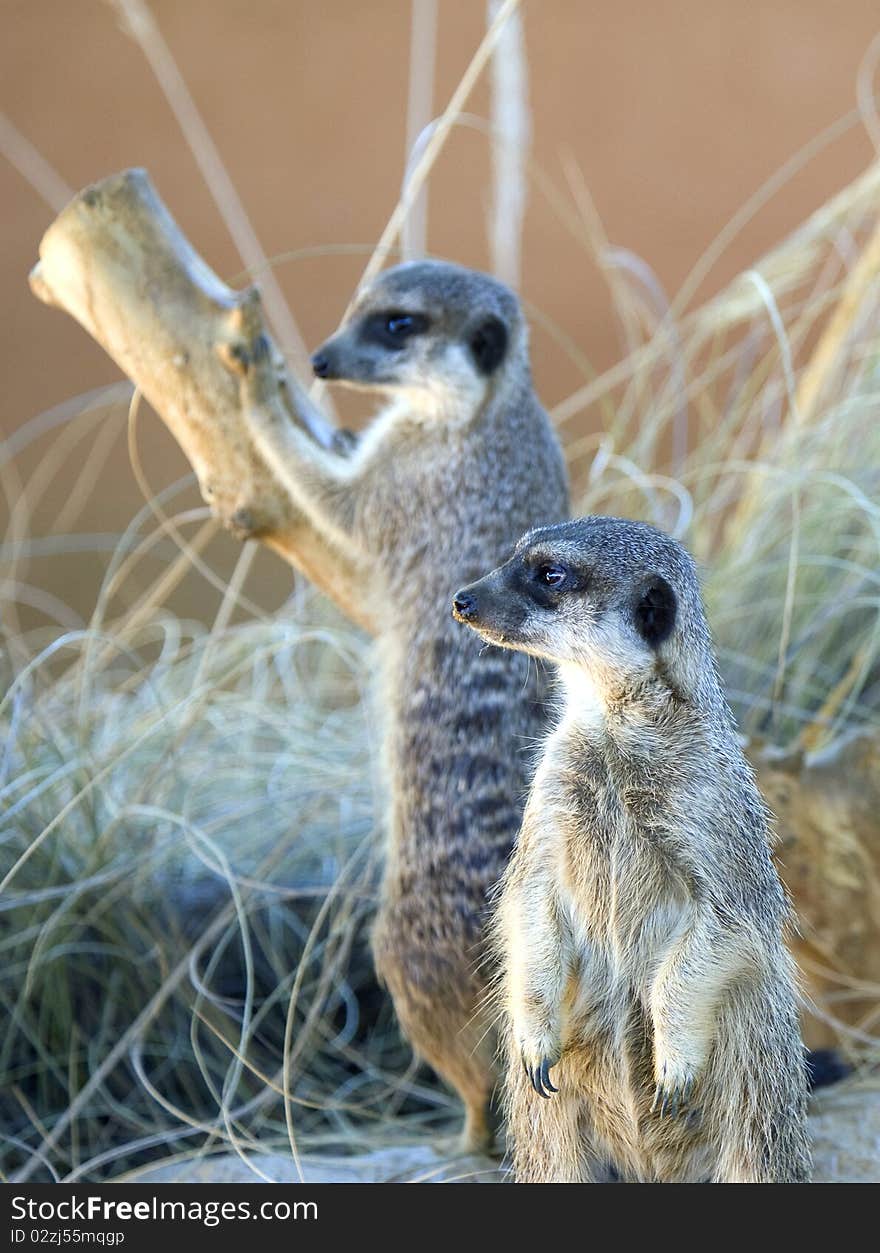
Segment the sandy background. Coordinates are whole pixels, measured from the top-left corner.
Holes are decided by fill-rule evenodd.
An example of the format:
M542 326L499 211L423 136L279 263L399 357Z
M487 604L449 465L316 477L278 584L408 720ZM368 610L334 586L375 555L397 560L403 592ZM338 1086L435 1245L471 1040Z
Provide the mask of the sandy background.
M526 7L534 161L563 188L563 161L573 159L582 171L611 241L644 256L671 294L742 203L798 149L855 108L857 67L880 22L876 0L666 0L661 4L623 0L533 0ZM396 200L404 162L410 17L407 1L152 0L153 12L246 204L266 253L376 241ZM167 104L140 51L104 0L1 0L0 76L3 111L73 189L126 165L146 166L181 225L213 267L228 278L242 270L240 260ZM119 377L112 363L73 322L32 299L25 279L53 210L6 161L0 160L3 395L0 423L6 435L49 407ZM615 361L621 347L603 279L538 189L531 188L525 231L522 292L542 317L559 326L599 369ZM107 416L119 433L94 491L65 529L100 541L55 546L53 556L29 556L26 577L88 614L113 540L143 501L127 460L124 409ZM746 226L702 289L708 295L779 239L866 164L873 150L857 119ZM452 137L431 182L429 245L431 252L485 268L489 157L485 137L465 129ZM307 344L314 346L335 327L364 258L327 255L282 264L277 271ZM476 0L441 0L434 111L444 107L482 34L485 7ZM539 392L550 405L576 387L583 377L545 329L534 326L534 363ZM139 438L149 480L156 489L184 475L187 465L155 417L144 415ZM49 536L89 446L83 444L64 460L30 522L31 535ZM261 553L247 588L270 608L289 592L290 577L279 561ZM195 573L180 588L173 603L179 612L211 618L217 594ZM228 573L239 547L223 535L208 550L211 562ZM32 473L49 445L43 440L17 461L17 473ZM487 92L482 84L470 102L472 113L487 116ZM166 549L142 573L153 578L169 555Z

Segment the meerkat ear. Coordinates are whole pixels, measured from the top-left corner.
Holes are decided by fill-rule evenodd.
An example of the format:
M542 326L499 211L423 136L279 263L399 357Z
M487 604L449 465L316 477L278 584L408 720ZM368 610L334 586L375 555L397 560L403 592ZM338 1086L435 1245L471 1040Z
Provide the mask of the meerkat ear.
M662 576L656 575L650 577L643 585L636 601L634 617L637 629L644 640L652 647L656 648L668 638L674 628L677 614L677 600L674 590Z
M491 375L498 367L506 355L508 340L507 328L502 320L494 315L489 315L480 322L469 338L469 346L478 370L485 375Z

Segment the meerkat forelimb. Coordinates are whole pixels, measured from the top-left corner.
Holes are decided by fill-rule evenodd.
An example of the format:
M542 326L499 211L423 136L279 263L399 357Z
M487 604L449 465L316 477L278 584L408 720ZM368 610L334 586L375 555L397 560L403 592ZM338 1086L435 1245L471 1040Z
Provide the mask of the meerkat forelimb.
M454 615L488 641L555 662L564 692L559 720L545 743L514 852L503 878L494 931L507 1029L507 1105L516 1177L525 1181L593 1179L602 1161L630 1180L807 1181L811 1170L805 1120L807 1076L797 1020L793 966L782 942L789 910L770 856L767 814L722 694L693 562L680 545L652 527L618 519L588 518L526 534L507 563L454 596ZM560 1101L558 1115L543 1113Z
M356 446L318 444L308 431L293 421L278 385L269 342L261 333L235 345L226 357L239 373L242 408L254 443L294 502L320 534L345 551L358 550L354 521L362 466L357 462ZM307 398L297 388L294 403L308 407Z
M554 858L555 830L549 826L539 835L540 817L527 807L521 834L523 874L510 888L500 903L499 912L500 926L510 942L506 957L510 1002L514 1014L511 1026L525 1072L539 1095L555 1090L549 1079L549 1069L558 1063L561 1052L561 1013L571 958L570 945L564 928L552 865Z

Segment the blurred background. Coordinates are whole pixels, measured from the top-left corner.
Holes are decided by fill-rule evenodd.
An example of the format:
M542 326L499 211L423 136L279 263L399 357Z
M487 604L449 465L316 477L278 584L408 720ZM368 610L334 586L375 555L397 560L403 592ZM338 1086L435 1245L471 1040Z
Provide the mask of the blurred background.
M855 113L857 69L879 21L873 0L761 0L670 0L660 6L632 0L543 0L524 7L533 161L523 233L522 292L532 313L535 373L540 394L549 406L571 393L589 367L604 369L625 351L604 278L557 210L582 178L611 243L631 250L650 265L670 297L742 204L806 144L850 114L850 121L733 237L697 294L709 295L750 264L866 165L873 148ZM314 347L334 328L399 193L406 157L412 11L411 1L153 0L150 9L269 257L280 257L275 271L308 346ZM126 166L144 165L188 237L218 273L232 281L243 264L150 65L113 4L99 0L4 0L0 79L3 85L4 147L40 187L0 155L3 398L0 422L7 435L46 410L120 377L113 363L72 320L37 303L25 281L44 231L70 191ZM62 461L44 492L29 495L29 579L63 601L71 623L89 615L114 541L144 500L129 466L124 405L115 405L88 439L103 431L93 485L64 510L89 445ZM427 240L431 253L487 269L490 149L484 131L463 125L449 139L430 179ZM485 6L472 0L438 0L434 80L422 83L433 116L445 107L485 29ZM186 462L153 415L140 421L139 446L149 484L157 490L188 472ZM248 583L252 595L271 609L288 595L292 576L280 562L261 552ZM168 603L181 614L210 618L219 594L200 578L186 578ZM219 571L228 572L238 555L235 541L220 535L208 555ZM488 75L482 76L467 106L470 115L488 117ZM24 479L40 464L46 446L37 440L16 461ZM343 396L337 401L344 417L357 422L364 413ZM339 245L363 245L364 252L332 255ZM60 511L67 538L52 543ZM566 430L576 436L592 418L583 416ZM48 175L24 141L52 168Z

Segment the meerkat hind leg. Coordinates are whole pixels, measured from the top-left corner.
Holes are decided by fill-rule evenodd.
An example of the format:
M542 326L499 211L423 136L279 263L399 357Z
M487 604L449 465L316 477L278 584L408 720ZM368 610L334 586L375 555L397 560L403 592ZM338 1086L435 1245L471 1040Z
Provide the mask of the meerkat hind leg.
M495 1130L489 1115L489 1096L480 1095L471 1100L465 1100L465 1120L457 1145L459 1152L464 1155L481 1154L494 1155L496 1144Z
M465 1120L463 1130L455 1145L455 1153L476 1154L491 1153L495 1133L489 1118L489 1106L496 1079L493 1062L494 1038L482 1015L466 1004L440 1006L439 1000L432 1000L416 994L413 986L396 965L384 965L383 974L391 993L400 1026L418 1056L434 1069L441 1078L458 1093L465 1107ZM473 1003L479 999L475 989Z
M461 1134L455 1142L455 1152L463 1154L491 1154L494 1146L495 1136L494 1128L489 1116L489 1108L495 1081L490 1047L481 1045L478 1032L465 1026L439 1034L424 1035L417 1029L413 1031L411 1022L405 1022L405 1030L416 1050L448 1084L457 1091L465 1106L465 1119Z
M495 1131L488 1112L494 1083L494 1076L490 1058L481 1058L468 1051L466 1046L459 1049L454 1046L448 1048L438 1047L437 1038L421 1042L408 1029L407 1034L419 1054L459 1095L465 1107L465 1118L461 1134L454 1140L454 1153L465 1155L494 1153Z

